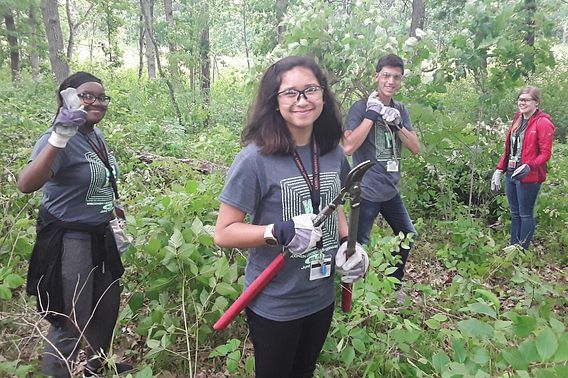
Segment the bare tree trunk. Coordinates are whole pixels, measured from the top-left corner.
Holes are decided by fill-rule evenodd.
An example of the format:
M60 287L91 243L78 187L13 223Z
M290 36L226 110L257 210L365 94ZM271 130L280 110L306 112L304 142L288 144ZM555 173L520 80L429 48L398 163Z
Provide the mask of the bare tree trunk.
M276 1L277 35L277 43L280 44L283 42L283 35L285 31L284 27L281 23L286 12L289 4L288 5L288 0L278 0Z
M74 46L75 32L71 11L71 4L70 0L66 0L66 2L65 6L67 19L68 23L69 33L67 48L67 61L70 62L72 61L72 55Z
M247 10L248 2L244 2L243 5L242 17L243 19L243 32L245 49L247 65L248 70L250 71L249 49L248 45L247 34L248 30L247 29Z
M148 78L151 80L156 78L156 66L155 64L157 52L154 47L152 40L153 34L153 29L149 29L153 23L153 10L154 0L141 0L141 5L144 16L146 20L146 31L145 35L146 55Z
M140 14L139 19L139 63L138 78L141 79L143 74L144 64L144 47L145 31L145 27L144 23L143 14Z
M410 29L410 36L420 38L416 36L416 29L423 29L425 21L425 7L424 0L413 0L412 5L412 17Z
M209 7L207 2L203 2L202 20L203 22L201 31L200 40L200 53L201 75L201 89L204 93L204 97L207 104L209 102L210 88L210 50L209 27Z
M161 78L165 81L168 88L169 93L172 104L180 125L184 127L184 124L180 109L176 99L174 90L173 86L171 82L166 76L162 68L159 54L157 53L155 56L157 68ZM145 21L147 40L150 39L150 46L147 45L147 50L150 49L157 52L159 51L158 46L154 37L153 30L151 10L151 7L143 6L142 8L143 16ZM150 1L152 0L141 0L143 2Z
M20 61L19 48L13 12L12 9L5 9L4 14L4 19L7 31L7 38L10 48L10 60L11 74L13 83L19 79Z
M30 47L30 62L32 70L32 78L36 83L39 79L40 70L39 65L38 44L37 21L36 13L36 9L34 4L32 1L28 10L28 24L30 28L31 32L30 41L29 39Z
M51 64L52 70L59 85L70 73L68 62L65 60L63 38L58 10L58 0L41 0L40 6L48 43L48 52Z
M526 44L531 47L534 47L535 39L535 15L537 7L536 0L525 0L525 8L527 12L527 20L526 18L527 32L525 38Z
M177 47L174 38L172 37L172 33L175 29L175 21L173 17L173 13L172 0L164 0L164 6L165 16L166 22L168 26L168 31L167 35L169 51L168 58L170 72L172 77L175 78L174 83L178 82L178 78L180 78L179 68L176 56Z

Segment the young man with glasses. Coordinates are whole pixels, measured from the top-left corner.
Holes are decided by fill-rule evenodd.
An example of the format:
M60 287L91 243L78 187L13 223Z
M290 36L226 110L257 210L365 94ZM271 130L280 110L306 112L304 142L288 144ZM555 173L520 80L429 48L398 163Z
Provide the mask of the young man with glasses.
M412 124L406 107L400 102L394 101L393 97L401 86L404 72L404 64L400 56L389 54L379 59L376 69L375 79L377 86L375 91L371 93L367 100L360 100L354 103L348 112L344 137L344 147L346 155L353 155L353 164L356 165L366 160L377 162L365 175L362 182L362 199L359 219L358 242L367 245L375 218L380 213L391 227L395 236L401 232L405 235L411 234L414 240L417 234L399 192L398 186L401 175L401 151L403 145L414 154L419 153L420 143ZM398 254L402 260L397 264L397 269L392 275L402 282L404 270L410 248L404 248L401 243ZM396 300L400 303L404 301L404 295L399 289Z

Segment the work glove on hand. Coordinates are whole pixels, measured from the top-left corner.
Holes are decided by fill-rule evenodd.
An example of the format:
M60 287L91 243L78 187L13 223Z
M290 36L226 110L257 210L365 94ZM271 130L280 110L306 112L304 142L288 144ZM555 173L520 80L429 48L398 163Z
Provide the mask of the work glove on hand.
M367 101L366 112L364 117L373 121L376 121L379 117L381 110L385 107L378 97L378 92L374 90L370 95Z
M359 243L356 243L355 252L347 259L346 253L347 247L347 242L342 243L337 252L335 262L335 267L336 271L341 277L341 281L345 283L352 283L359 280L364 277L369 267L369 259L367 253Z
M501 179L503 172L502 170L496 169L491 179L491 190L495 192L500 190L501 186Z
M292 218L291 220L278 222L274 224L273 232L280 245L284 246L293 254L302 254L314 248L316 244L322 237L322 231L321 226L315 227L312 221L316 218L316 214L302 214Z
M380 114L385 122L391 123L395 124L400 130L400 127L398 127L401 123L401 117L400 113L397 109L390 107L384 106L381 110Z
M522 164L522 165L515 169L512 175L511 174L511 179L520 181L521 180L527 175L529 174L531 170L529 165L527 164Z
M81 105L78 97L75 88L68 88L60 92L63 99L63 103L53 124L53 130L48 142L55 147L64 149L67 143L77 132L79 127L83 125L86 121L86 113Z

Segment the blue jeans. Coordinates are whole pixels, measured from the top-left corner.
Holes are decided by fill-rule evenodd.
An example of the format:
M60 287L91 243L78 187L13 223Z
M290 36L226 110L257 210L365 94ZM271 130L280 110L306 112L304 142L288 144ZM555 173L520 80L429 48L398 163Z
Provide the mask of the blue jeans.
M397 235L401 232L405 235L412 233L414 234L413 239L416 240L417 234L409 215L399 194L389 200L381 202L374 202L363 199L361 200L359 218L359 223L357 239L360 244L368 244L371 231L376 217L380 213L390 226L394 234ZM392 253L401 256L401 262L397 264L397 270L391 275L402 281L404 274L404 268L412 245L407 249L399 245L399 250Z
M522 183L516 180L512 180L510 175L506 175L505 184L505 190L509 204L511 217L511 235L510 244L520 244L524 249L528 248L535 230L536 224L534 213L534 209L536 200L542 183Z

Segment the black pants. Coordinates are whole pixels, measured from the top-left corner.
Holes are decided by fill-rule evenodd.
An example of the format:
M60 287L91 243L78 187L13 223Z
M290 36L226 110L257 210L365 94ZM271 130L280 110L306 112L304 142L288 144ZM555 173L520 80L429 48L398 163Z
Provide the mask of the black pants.
M256 375L257 378L308 378L313 376L317 360L322 348L329 330L334 308L334 303L326 308L306 317L290 321L273 321L260 316L248 308L246 309L247 319L254 347Z

